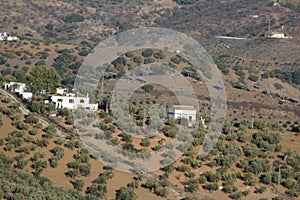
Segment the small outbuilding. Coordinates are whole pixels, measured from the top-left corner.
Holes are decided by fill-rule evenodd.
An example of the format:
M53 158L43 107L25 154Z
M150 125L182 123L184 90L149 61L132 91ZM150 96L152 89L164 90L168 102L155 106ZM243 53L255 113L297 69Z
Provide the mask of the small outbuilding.
M169 112L169 117L172 118L177 119L184 118L188 120L188 122L195 122L196 120L196 114L197 112L194 106L182 105L174 105L170 107Z
M22 99L28 100L31 100L33 95L33 93L32 92L28 92L26 88L26 84L25 83L15 82L9 82L11 83L7 83L4 85L4 89L7 90L11 90L9 91L17 93Z
M25 83L15 82L9 82L11 83L7 83L4 85L4 89L7 90L11 90L9 91L14 92L18 93L21 92L25 92L26 88L26 84Z

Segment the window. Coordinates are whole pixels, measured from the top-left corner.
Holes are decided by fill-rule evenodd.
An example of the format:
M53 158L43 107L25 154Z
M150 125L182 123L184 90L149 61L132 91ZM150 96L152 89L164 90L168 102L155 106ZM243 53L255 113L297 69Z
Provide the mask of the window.
M69 99L69 103L74 103L74 99Z
M82 99L81 98L80 103L84 103L84 99Z
M59 99L56 101L60 102L63 102L63 99Z

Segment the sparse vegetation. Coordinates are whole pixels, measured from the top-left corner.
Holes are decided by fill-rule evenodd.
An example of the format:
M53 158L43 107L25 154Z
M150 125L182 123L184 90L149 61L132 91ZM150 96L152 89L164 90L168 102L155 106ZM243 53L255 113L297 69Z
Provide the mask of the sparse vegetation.
M58 4L47 2L38 4L32 1L5 2L1 8L2 16L9 16L13 13L22 14L22 19L17 15L10 17L3 17L2 24L3 28L9 28L21 38L15 43L1 42L0 65L1 76L0 83L15 81L26 83L28 90L34 92L33 101L23 102L32 113L25 115L21 114L21 108L8 97L0 96L0 177L0 199L48 199L140 199L147 195L156 195L163 198L173 198L173 192L167 187L181 188L188 197L183 199L193 199L205 190L209 197L211 192L222 189L220 193L220 199L229 197L233 199L258 198L286 199L299 197L299 157L298 144L299 122L295 122L298 116L296 106L283 97L282 93L297 97L299 86L299 73L298 34L299 20L293 17L300 7L296 1L282 2L280 7L259 0L238 2L186 0L160 1L139 1L135 2L119 0L99 1L64 0ZM153 179L140 175L124 179L126 183L119 183L114 171L110 167L98 168L95 160L83 146L77 136L71 133L77 122L67 109L56 110L53 104L45 105L44 100L60 86L73 86L76 74L85 58L99 42L119 32L142 26L168 27L186 33L200 42L212 57L224 76L224 81L228 95L228 113L223 131L212 151L205 157L199 158L197 154L207 134L204 126L200 125L194 133L191 147L180 146L176 147L170 141L182 136L178 130L179 124L187 126L189 122L185 119L175 120L167 119L167 109L159 107L162 123L152 118L152 104L168 106L177 103L171 99L173 94L160 86L147 84L143 85L132 98L129 107L131 120L140 128L147 126L160 127L158 132L147 138L141 139L121 131L118 124L112 116L113 99L110 91L116 80L135 67L147 63L152 71L161 72L152 63L167 64L180 74L184 75L189 83L201 92L197 96L200 100L199 115L205 116L205 122L209 124L211 108L206 102L209 98L202 93L206 85L205 81L195 78L202 73L180 56L181 51L169 52L164 49L145 49L129 52L117 52L120 56L107 65L107 69L104 73L105 89L102 94L100 103L101 113L89 114L91 118L99 120L95 123L85 119L79 122L82 130L89 125L101 129L104 133L95 133L95 139L108 139L117 148L122 148L129 153L141 153L146 160L151 150L162 155L161 164L169 164L153 175ZM285 25L285 34L293 35L293 39L277 41L264 38L267 23L263 16L269 16L273 31L279 25ZM248 42L229 42L225 40L210 40L217 35L223 35L249 38ZM175 158L173 150L186 150L176 162L171 163ZM58 137L57 127L63 130L70 130L65 138ZM57 115L50 120L55 123L45 127L42 119L49 120L52 113ZM75 191L55 188L49 179L60 187L74 187ZM255 10L259 11L259 17L253 20L249 14ZM126 127L135 133L142 134L134 126ZM258 84L264 87L264 92L257 88L253 88L253 84ZM279 196L275 197L272 191L279 188ZM99 73L98 67L88 73L95 74ZM255 117L248 111L255 107ZM25 170L33 175L27 174L18 170ZM240 189L248 186L252 187L246 190ZM47 178L48 173L56 173ZM193 71L192 75L184 71ZM76 115L85 115L79 111Z

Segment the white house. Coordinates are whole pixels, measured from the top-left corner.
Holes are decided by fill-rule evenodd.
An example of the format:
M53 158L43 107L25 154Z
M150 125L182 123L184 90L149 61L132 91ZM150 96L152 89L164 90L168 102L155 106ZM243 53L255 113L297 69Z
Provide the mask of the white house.
M11 83L7 83L4 85L4 89L9 90L13 92L19 93L20 92L25 92L26 88L26 84L25 83L13 82L9 82Z
M9 82L11 83L7 83L4 85L4 89L9 90L12 92L15 92L23 99L29 100L32 99L33 94L30 92L26 92L26 85L25 83L15 82Z
M294 37L290 36L284 36L286 35L282 32L272 32L269 36L268 34L268 38L277 39L290 39Z
M17 41L19 39L15 36L8 36L7 39L7 41L11 41L9 42L13 41Z
M87 110L97 110L98 108L98 103L94 104L90 104L90 99L88 95L88 94L85 96L78 94L71 93L67 93L65 89L59 88L57 90L57 94L51 96L51 102L53 102L54 103L56 108L65 108L73 110L74 109L83 108Z
M284 33L277 32L273 32L269 37L270 38L285 38L285 37Z
M197 112L194 106L180 105L174 105L170 107L169 112L169 117L176 119L183 118L187 119L190 122L195 122L196 120L196 114Z
M11 36L11 34L6 32L2 33L0 33L0 41L7 41L12 42L10 41L15 41L19 40L19 38L15 36Z

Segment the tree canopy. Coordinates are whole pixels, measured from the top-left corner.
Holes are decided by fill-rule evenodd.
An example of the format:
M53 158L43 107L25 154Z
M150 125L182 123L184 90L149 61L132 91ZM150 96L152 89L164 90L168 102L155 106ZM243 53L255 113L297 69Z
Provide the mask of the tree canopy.
M30 74L29 79L32 84L30 87L31 87L32 92L37 93L41 93L44 91L50 92L54 92L56 88L60 86L61 84L61 77L53 67L37 66L32 70Z
M125 187L123 187L119 189L116 193L116 200L134 200L136 199L136 195L132 189Z

